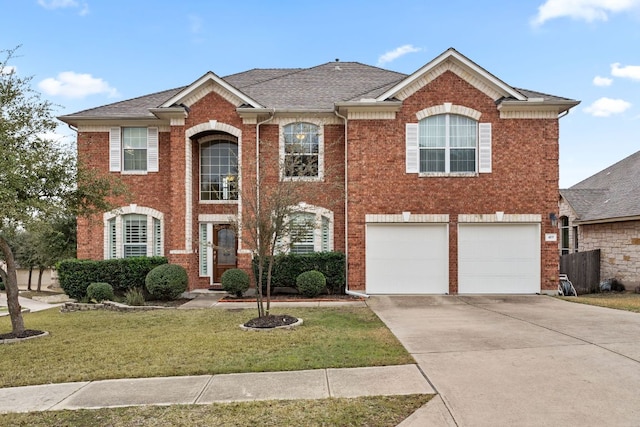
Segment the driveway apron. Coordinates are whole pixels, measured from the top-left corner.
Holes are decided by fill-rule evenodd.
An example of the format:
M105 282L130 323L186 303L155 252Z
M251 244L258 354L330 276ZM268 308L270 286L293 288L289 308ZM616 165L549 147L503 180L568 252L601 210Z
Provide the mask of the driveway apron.
M567 302L548 296L373 296L368 303L412 355L441 398L453 421L460 426L640 426L640 406L636 403L640 390L640 314Z

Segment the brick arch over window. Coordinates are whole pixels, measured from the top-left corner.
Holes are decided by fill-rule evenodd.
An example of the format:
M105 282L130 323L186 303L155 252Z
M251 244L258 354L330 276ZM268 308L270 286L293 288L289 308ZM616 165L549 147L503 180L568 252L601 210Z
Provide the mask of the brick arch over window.
M188 129L185 132L186 137L189 138L200 133L208 131L217 131L227 133L232 135L240 139L242 134L241 130L231 125L225 123L221 123L214 120L199 124Z
M124 248L126 244L123 234L124 220L135 216L138 222L142 221L145 225L145 230L146 240L137 243L145 247L145 256L164 256L164 213L149 207L144 207L131 204L103 214L104 232L104 259L119 258L126 256Z
M465 116L473 119L479 122L482 113L478 111L471 108L453 104L449 103L445 103L441 105L438 105L426 108L416 113L417 120L421 120L427 117L444 114L453 114Z

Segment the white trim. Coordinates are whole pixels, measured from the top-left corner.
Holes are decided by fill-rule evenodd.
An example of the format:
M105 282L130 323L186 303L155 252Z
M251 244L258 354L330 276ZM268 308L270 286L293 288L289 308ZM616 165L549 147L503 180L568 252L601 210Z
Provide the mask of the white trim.
M492 223L497 222L510 223L542 223L542 215L538 214L510 214L502 213L502 219L499 220L496 213L491 214L462 214L458 215L458 223Z
M512 87L488 72L455 50L450 48L428 63L411 75L376 98L377 101L383 101L390 98L395 97L401 100L405 99L446 71L451 70L468 82L484 92L491 95L494 100L499 98L501 94L506 97L511 97L523 101L527 98Z
M479 121L482 114L481 112L471 108L463 106L450 103L444 103L441 105L437 105L430 107L421 110L416 113L416 118L419 120L432 116L437 115L448 114L452 114L464 116L474 119L475 121Z
M418 214L410 213L408 220L405 221L403 214L365 214L365 223L449 223L450 218L449 214Z
M122 216L132 214L147 216L147 240L146 244L147 256L153 256L154 248L154 239L155 231L153 221L154 218L160 221L160 229L161 237L160 252L159 256L164 256L165 233L164 214L159 211L149 207L144 207L131 204L103 214L103 226L104 230L103 237L103 253L104 259L110 259L111 255L109 250L111 237L109 227L109 221L115 218L116 248L115 246L116 258L122 258L123 254L122 229Z
M335 228L334 213L330 210L320 206L310 205L302 202L294 208L294 213L309 214L315 215L313 232L314 244L314 252L322 252L322 217L326 218L329 222L328 246L330 251L334 251L334 226ZM289 252L290 244L290 238L287 236L283 236L280 245L287 249L283 252ZM289 218L287 221L291 221Z
M207 72L207 73L168 100L159 107L164 108L170 107L183 101L204 88L209 88L210 85L215 86L217 85L239 100L233 103L237 106L244 104L247 104L255 108L263 108L260 104L223 80L212 72ZM207 90L208 94L211 90Z

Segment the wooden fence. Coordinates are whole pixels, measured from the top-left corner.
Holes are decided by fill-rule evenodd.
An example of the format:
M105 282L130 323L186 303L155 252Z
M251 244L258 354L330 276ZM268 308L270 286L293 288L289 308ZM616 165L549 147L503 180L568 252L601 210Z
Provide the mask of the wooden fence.
M600 249L590 251L573 253L560 256L560 274L566 274L574 286L578 294L599 292L600 274Z

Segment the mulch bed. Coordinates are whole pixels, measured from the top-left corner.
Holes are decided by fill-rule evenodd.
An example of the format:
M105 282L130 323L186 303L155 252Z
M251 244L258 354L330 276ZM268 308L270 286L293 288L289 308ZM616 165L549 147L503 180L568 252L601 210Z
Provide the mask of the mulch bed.
M320 301L361 301L365 299L357 296L336 294L334 295L323 294L313 298L309 298L299 294L276 294L271 296L271 302L302 302L307 301L311 302ZM256 302L256 296L251 296L238 297L231 295L226 295L219 300L223 302ZM266 296L263 296L263 299L266 303Z
M22 334L17 335L12 332L8 333L0 334L0 341L2 340L17 339L21 339L38 336L46 333L44 331L27 329L26 329L25 330Z
M260 317L255 318L250 320L244 324L245 327L254 328L273 328L290 325L296 323L299 319L295 317L288 315L285 314L281 315L271 315Z

